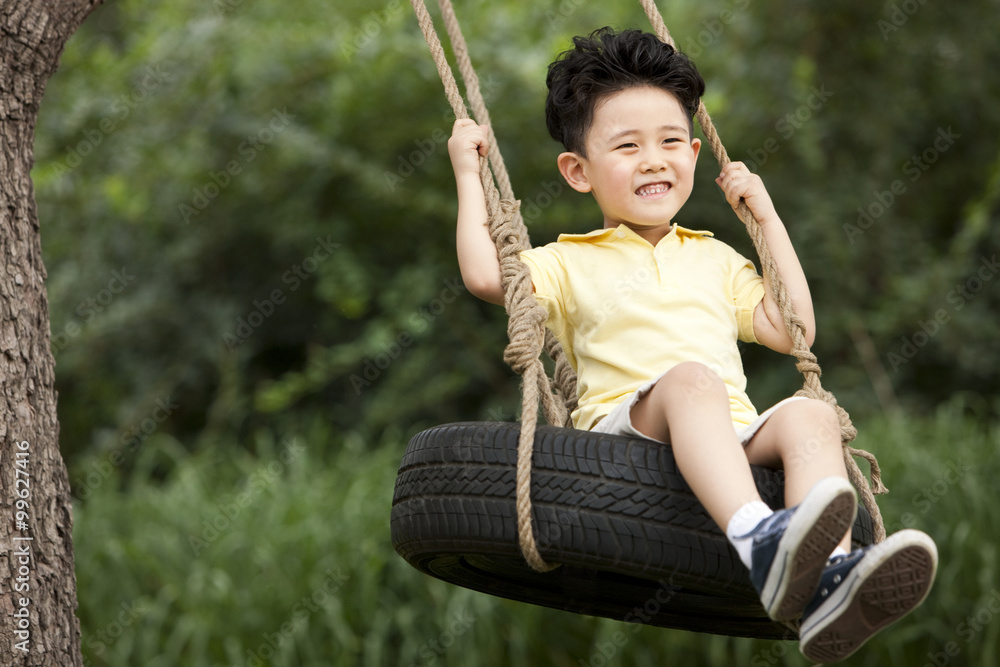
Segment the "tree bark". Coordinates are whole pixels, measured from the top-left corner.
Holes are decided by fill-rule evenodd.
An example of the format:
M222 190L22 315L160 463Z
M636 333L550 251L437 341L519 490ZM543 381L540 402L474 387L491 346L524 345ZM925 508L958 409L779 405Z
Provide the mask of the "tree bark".
M33 165L33 140L40 100L70 36L101 0L0 0L0 251L0 664L16 666L82 666L80 626L75 614L77 603L72 540L72 508L68 476L58 445L59 432L49 316L37 212L30 172Z

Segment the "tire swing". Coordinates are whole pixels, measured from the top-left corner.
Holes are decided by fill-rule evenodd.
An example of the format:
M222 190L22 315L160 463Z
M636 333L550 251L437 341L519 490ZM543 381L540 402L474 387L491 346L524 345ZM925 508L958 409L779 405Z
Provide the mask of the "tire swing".
M391 513L391 537L395 550L418 570L448 582L502 597L584 614L663 627L736 636L775 638L798 636L794 627L769 620L740 560L678 472L670 448L648 440L574 430L568 416L576 405L576 378L558 342L544 327L546 312L534 299L529 273L518 254L531 246L450 0L438 1L476 121L489 127L489 155L480 161L491 234L500 258L510 341L503 358L522 378L522 423L469 422L437 426L412 437L398 472ZM847 414L820 384L820 367L805 341L803 324L796 316L756 220L744 204L738 212L750 235L794 343L792 352L805 381L797 395L824 400L838 410L847 471L862 500L851 537L857 546L880 542L886 535L873 493L886 493L874 455L848 446L857 433ZM411 1L457 119L470 117L423 0ZM751 466L762 499L774 509L783 507L784 475L779 471ZM723 167L730 160L703 105L696 116L717 160ZM640 0L660 40L674 45L653 0ZM543 348L555 363L554 379L548 379L540 355ZM859 455L870 462L871 488L853 458ZM536 426L539 402L549 425Z

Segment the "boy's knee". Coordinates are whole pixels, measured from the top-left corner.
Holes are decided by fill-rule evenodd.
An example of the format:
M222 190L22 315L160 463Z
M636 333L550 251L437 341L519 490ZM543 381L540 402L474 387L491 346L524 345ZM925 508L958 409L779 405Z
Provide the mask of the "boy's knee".
M807 423L815 424L823 433L832 432L839 435L840 431L840 427L839 416L835 408L830 404L818 399L807 399L791 404L798 407L802 415Z
M713 370L700 362L688 361L676 365L664 375L663 380L669 389L683 391L689 398L700 394L720 389L725 390L723 379Z
M788 437L787 445L797 450L803 449L811 453L815 453L827 447L840 447L840 430L839 417L834 407L819 399L807 399L789 403L781 411Z
M717 373L703 363L694 361L686 361L677 364L667 371L664 377L673 382L688 384L696 383L714 379L722 381Z
M829 461L830 456L839 458L841 443L839 417L834 407L820 400L808 399L790 403L784 407L789 408L785 413L784 417L793 421L784 421L787 431L781 445L781 458L786 471L799 469L814 460L821 461Z

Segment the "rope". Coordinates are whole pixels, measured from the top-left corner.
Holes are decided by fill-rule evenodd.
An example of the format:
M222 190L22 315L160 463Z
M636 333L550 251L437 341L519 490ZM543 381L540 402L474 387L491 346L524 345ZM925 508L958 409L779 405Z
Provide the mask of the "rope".
M442 18L454 52L457 64L466 88L466 93L474 115L478 123L485 126L489 145L489 159L492 165L498 188L504 199L515 200L510 180L492 125L487 107L480 89L479 79L472 65L465 39L450 0L439 0L438 4L442 14ZM527 241L527 233L525 229L522 237ZM521 218L518 211L514 218ZM526 248L531 245L526 243Z
M836 409L841 427L841 438L849 479L858 490L861 499L873 519L876 543L885 539L884 523L874 497L875 493L882 494L888 491L881 481L880 469L873 454L848 446L858 434L848 414L837 402L833 394L822 387L820 379L821 369L816 358L805 341L805 325L796 315L789 295L765 241L761 227L745 203L741 202L736 212L744 224L761 261L762 270L769 278L772 295L782 314L786 328L793 342L791 354L797 359L796 366L804 377L803 388L795 394L824 401ZM702 102L697 110L696 116L714 156L723 168L731 162L716 129ZM657 35L662 41L677 48L656 5L654 0L639 0ZM866 481L855 460L854 456L860 456L870 463L871 487Z
M519 544L526 561L535 570L544 572L555 568L541 557L534 537L530 494L532 455L539 403L549 423L566 425L569 419L565 404L557 401L540 357L544 345L553 351L558 366L567 367L564 353L545 328L546 310L535 301L528 267L520 260L520 253L530 247L527 231L519 211L519 204L514 198L508 173L502 159L464 38L449 0L438 0L441 11L477 122L486 126L490 145L488 159L482 157L480 175L485 193L490 233L498 249L508 322L509 343L504 353L504 359L522 378L522 411L516 469L516 502ZM410 0L456 118L468 118L468 114L424 0ZM560 387L558 393L565 396L569 390L575 398L575 376L572 382Z
M510 180L480 87L479 79L472 64L466 40L450 0L438 0L444 24L454 51L457 64L466 88L466 93L476 121L486 127L489 149L488 158L501 196L508 200L515 200ZM562 399L559 403L565 406L566 417L564 421L554 422L565 426L571 426L569 415L577 405L576 375L569 363L561 346L552 333L544 327L544 350L555 363L555 371L548 392L555 392ZM528 232L518 207L514 212L511 224L520 244L517 255L523 250L531 248ZM527 268L518 260L516 267L522 266L526 276L530 275Z

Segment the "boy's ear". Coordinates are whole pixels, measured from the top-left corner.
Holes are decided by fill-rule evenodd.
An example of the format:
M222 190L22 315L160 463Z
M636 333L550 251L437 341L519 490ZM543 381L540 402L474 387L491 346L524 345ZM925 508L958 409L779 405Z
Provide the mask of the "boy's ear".
M590 192L592 188L586 172L586 159L574 152L564 152L559 155L557 159L557 164L560 172L570 187L579 192L583 193Z

